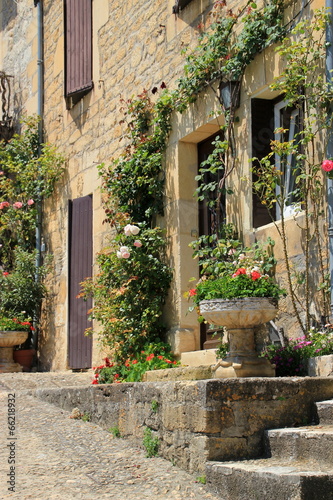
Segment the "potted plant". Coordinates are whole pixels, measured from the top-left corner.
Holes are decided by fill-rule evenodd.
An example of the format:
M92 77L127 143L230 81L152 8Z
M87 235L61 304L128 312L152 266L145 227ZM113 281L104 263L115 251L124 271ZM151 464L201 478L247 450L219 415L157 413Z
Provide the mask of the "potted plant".
M190 290L189 294L198 308L202 317L209 323L227 329L230 349L225 358L218 362L214 369L217 376L222 378L260 376L275 376L275 367L267 359L259 358L255 350L254 335L254 327L272 320L276 316L278 300L281 295L285 295L285 291L278 285L274 279L263 271L263 263L253 260L242 253L232 264L234 268L232 273L230 266L226 268L226 273L215 279L208 277L203 277L194 289Z
M0 372L17 372L22 371L23 367L14 356L14 347L23 343L28 339L29 333L33 327L30 320L20 315L16 317L0 316Z
M23 371L29 371L35 354L33 343L33 336L38 325L39 316L42 299L46 296L46 288L43 282L43 279L47 271L47 265L38 267L36 263L36 252L27 252L17 247L14 254L15 258L13 268L9 271L3 271L0 277L0 318L2 321L3 328L8 327L6 331L24 331L24 335L20 334L20 341L15 343L14 358L18 363L23 364ZM12 332L8 337L12 336Z

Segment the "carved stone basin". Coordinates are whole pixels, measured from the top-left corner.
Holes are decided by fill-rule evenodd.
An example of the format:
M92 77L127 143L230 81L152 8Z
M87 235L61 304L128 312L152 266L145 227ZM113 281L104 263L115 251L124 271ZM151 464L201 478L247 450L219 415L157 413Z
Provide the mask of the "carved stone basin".
M22 331L0 331L0 373L14 372L18 372L22 371L22 366L18 363L14 363L13 356L14 346L19 345L23 343L27 340L28 336L28 332Z
M275 299L267 298L252 297L227 300L221 299L204 300L200 302L200 314L204 317L207 322L220 327L227 327L230 350L225 358L218 362L214 368L216 377L220 378L243 377L254 377L263 376L270 377L275 376L275 366L270 363L267 359L258 357L255 348L253 327L263 324L271 320L276 316L277 310L277 305Z

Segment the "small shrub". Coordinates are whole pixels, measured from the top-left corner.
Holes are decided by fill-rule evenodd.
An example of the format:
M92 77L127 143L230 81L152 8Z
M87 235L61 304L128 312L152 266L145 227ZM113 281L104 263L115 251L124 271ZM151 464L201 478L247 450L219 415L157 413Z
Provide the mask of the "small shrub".
M295 339L290 339L287 345L283 347L279 345L272 344L265 347L262 356L267 358L276 365L276 376L303 376L307 375L307 360L312 357L316 357L322 355L333 354L333 331L330 327L328 330L321 331L311 330L309 336Z
M85 412L84 412L81 417L81 420L85 422L89 422L91 419L91 415L89 413Z
M113 435L114 438L120 438L121 436L121 434L118 426L114 426L114 427L109 428L109 432Z
M157 437L153 437L151 428L146 427L144 431L143 444L146 450L146 457L149 458L156 456L157 456L159 447L159 440Z
M156 413L158 409L159 405L158 401L154 400L152 400L151 404L151 408L154 413Z

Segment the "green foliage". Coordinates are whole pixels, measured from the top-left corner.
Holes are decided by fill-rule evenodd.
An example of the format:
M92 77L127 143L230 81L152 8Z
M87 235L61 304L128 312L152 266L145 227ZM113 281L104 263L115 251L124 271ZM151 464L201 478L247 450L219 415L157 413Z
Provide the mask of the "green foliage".
M30 117L23 121L24 130L22 134L16 134L8 143L0 142L0 190L1 194L0 203L0 262L5 269L10 270L14 259L13 253L16 246L31 253L35 247L35 234L37 210L37 206L40 201L49 197L52 193L55 184L63 174L64 168L64 159L57 153L55 148L49 144L38 144L38 119Z
M276 376L307 376L307 360L312 357L333 354L333 331L329 329L325 331L318 331L314 330L310 331L309 335L294 339L289 339L288 344L284 347L272 344L265 347L262 356L267 358L276 365Z
M146 456L147 458L151 458L158 455L159 444L159 440L158 437L153 437L152 431L150 428L146 427L144 431L143 444L146 450Z
M196 482L203 484L207 484L205 483L207 482L206 475L201 475L203 476L199 476L196 478Z
M118 426L114 426L110 428L109 427L109 431L113 436L115 438L121 438L121 433Z
M13 264L13 270L10 272L3 272L0 276L0 314L8 316L22 314L35 320L37 319L42 299L46 296L46 289L43 283L43 279L48 269L47 265L41 267L37 270L36 261L36 252L30 253L21 249L18 247L15 252L15 260Z
M213 23L200 35L198 47L188 56L184 70L185 75L178 82L178 95L177 107L178 111L184 111L189 103L194 102L197 98L199 93L210 83L218 78L224 77L228 80L239 80L248 64L254 59L255 55L269 45L282 39L284 32L282 25L283 17L283 0L270 0L263 9L258 9L255 3L248 1L243 8L236 11L226 8L226 2L215 2L212 14ZM237 32L240 24L243 28Z
M152 400L151 404L151 408L154 413L156 413L158 411L159 405L158 401L154 400Z
M33 327L32 328L32 323L25 318L27 317L22 315L17 315L12 317L4 316L0 316L0 331L27 331L29 332Z
M94 368L95 372L95 377L92 384L118 383L121 382L140 382L145 372L153 370L171 368L179 365L179 362L175 361L168 344L163 343L154 343L144 346L143 350L134 354L123 362L112 362L106 357L104 365Z
M217 359L224 359L229 351L229 343L227 342L221 342L216 351L216 355Z
M135 99L129 100L125 114L128 119L128 136L132 141L120 158L114 161L110 167L100 166L99 170L103 180L103 190L107 194L106 209L107 218L113 224L117 217L117 212L127 213L130 219L150 224L154 215L163 215L163 190L164 186L163 165L163 154L166 147L166 141L171 129L170 116L172 111L171 98L166 90L154 108L146 90Z
M81 417L81 420L84 422L89 422L91 419L91 415L89 413L85 412L84 412Z
M235 228L231 223L220 227L221 238L218 238L216 234L207 236L205 235L201 236L189 246L194 249L193 258L198 258L200 263L200 275L213 278L217 278L222 276L234 274L236 267L252 267L260 265L260 269L263 274L273 275L276 263L273 253L275 242L269 237L266 242L256 242L250 247L245 247L237 237Z
M196 295L192 298L196 304L203 300L218 299L229 299L249 297L269 297L277 299L286 292L280 288L273 279L268 276L262 276L255 280L250 276L246 274L241 274L234 277L232 276L224 276L215 280L206 280L199 283L196 288Z

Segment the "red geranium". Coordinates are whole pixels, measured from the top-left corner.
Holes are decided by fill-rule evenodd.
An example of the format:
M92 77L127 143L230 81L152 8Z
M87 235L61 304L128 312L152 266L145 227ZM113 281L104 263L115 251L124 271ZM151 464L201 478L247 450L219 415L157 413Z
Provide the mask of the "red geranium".
M244 268L240 268L231 276L234 277L235 277L242 274L246 274L246 269Z
M252 271L251 274L252 281L253 279L254 281L260 278L261 276L261 274L260 273L256 271Z

